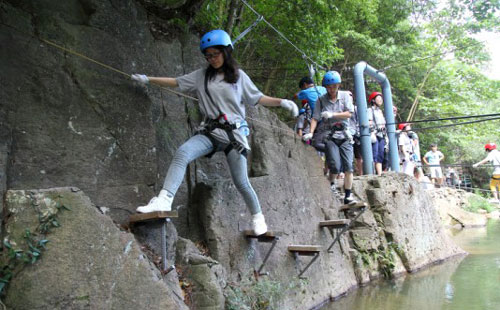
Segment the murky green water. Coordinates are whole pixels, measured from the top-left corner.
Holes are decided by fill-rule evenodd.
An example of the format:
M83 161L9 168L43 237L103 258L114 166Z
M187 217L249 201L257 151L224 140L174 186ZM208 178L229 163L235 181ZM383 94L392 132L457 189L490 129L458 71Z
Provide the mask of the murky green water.
M465 257L452 260L417 273L391 281L384 281L359 289L340 299L326 306L321 310L411 310L419 309L428 310L441 309L452 310L500 310L500 221L490 221L486 227L469 229L456 233L453 238L457 243L470 254Z

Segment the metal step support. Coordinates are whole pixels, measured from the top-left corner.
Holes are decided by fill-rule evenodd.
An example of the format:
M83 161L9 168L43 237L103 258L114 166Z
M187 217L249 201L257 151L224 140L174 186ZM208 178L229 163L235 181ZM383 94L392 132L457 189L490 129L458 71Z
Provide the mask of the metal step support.
M352 206L350 205L345 205L339 210L344 212L346 218L351 214L357 211L359 211L357 215L351 220L339 231L338 230L334 239L327 249L327 252L332 253L331 249L336 242L340 240L341 235L351 228L352 226L359 217L365 212L367 208L367 204L363 202L360 202Z
M314 245L291 245L289 246L288 247L288 251L292 252L294 256L295 259L298 260L299 256L314 256L304 269L299 273L298 277L301 279L306 279L306 277L301 277L314 262L319 256L322 246Z
M320 227L327 227L332 233L334 237L334 239L327 249L327 252L332 253L331 249L336 242L340 240L341 235L349 229L351 221L347 219L338 219L340 220L335 220L321 221L319 224Z
M155 212L140 214L135 214L130 216L129 220L130 226L136 223L154 221L162 221L161 234L162 258L162 273L167 274L171 271L175 269L174 265L167 267L167 223L171 222L171 218L177 218L178 216L177 211L158 211L160 212Z
M262 272L263 269L265 265L277 243L282 233L280 232L268 231L264 234L260 235L257 236L252 230L245 230L244 233L245 237L251 239L255 239L259 242L266 243L271 243L271 246L265 256L260 266L257 271L257 274L260 276L269 275L269 272Z

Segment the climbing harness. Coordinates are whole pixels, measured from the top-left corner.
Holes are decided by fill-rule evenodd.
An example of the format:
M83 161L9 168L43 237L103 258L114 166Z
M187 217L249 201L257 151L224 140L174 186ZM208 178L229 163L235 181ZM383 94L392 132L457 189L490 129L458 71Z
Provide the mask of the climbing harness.
M230 142L224 150L224 152L227 156L231 150L235 149L239 153L246 157L247 157L247 151L245 147L238 141L236 139L234 135L233 130L240 129L242 122L237 124L231 124L228 120L227 116L214 101L208 89L208 80L209 78L207 73L205 73L204 82L204 86L205 92L209 98L211 102L219 111L219 115L217 119L213 119L207 118L202 126L202 129L198 131L198 134L202 134L208 137L214 146L214 150L205 157L211 158L217 151L217 149L215 146L219 143L212 137L211 133L216 129L221 129L225 131L227 135ZM223 123L220 123L222 119Z

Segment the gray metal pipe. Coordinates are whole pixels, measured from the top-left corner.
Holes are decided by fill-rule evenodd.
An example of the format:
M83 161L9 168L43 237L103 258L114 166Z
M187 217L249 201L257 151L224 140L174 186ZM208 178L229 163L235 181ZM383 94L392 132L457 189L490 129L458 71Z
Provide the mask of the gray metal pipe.
M370 137L369 124L367 110L366 94L364 82L364 72L367 67L367 62L360 62L354 66L354 80L355 90L358 121L360 128L360 133L361 147L363 162L363 174L373 174L373 156L371 142Z
M384 115L388 124L386 127L389 140L389 163L392 171L399 172L399 161L397 139L396 139L392 99L392 95L389 81L386 76L363 61L357 64L354 68L354 79L358 120L360 127L361 141L361 145L363 160L363 168L364 174L373 174L373 156L370 137L366 97L366 92L364 84L364 74L367 74L374 78L381 85L384 103Z

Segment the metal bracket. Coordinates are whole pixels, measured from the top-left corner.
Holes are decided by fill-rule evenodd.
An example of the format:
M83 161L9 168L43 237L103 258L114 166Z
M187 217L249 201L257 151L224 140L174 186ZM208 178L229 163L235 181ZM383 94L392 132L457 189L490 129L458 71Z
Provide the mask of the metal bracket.
M272 244L265 257L262 263L257 272L259 276L268 275L269 275L269 272L262 272L262 270L276 245L278 240L279 240L279 237L275 237L275 238L272 242Z
M166 218L164 222L162 224L161 234L162 252L162 260L163 272L166 274L174 269L171 265L170 268L167 268L167 223L171 222L170 221L170 218Z
M299 279L306 279L306 277L302 277L302 273L303 275L307 270L314 262L319 256L320 253L318 252L313 254L315 255L314 256L308 264L298 275ZM298 254L296 253L294 253L294 255L296 258L296 259L298 258Z
M339 231L335 230L336 233L333 242L331 243L327 249L327 251L328 253L332 253L331 249L336 242L340 240L341 235L346 232L349 228L351 228L354 222L365 212L366 208L367 207L364 207L359 209L359 213L356 215L354 219L350 221L348 225L344 227ZM353 211L347 210L345 210L346 214Z
M262 15L259 15L252 25L251 25L246 29L232 42L233 46L249 32L261 21L264 19Z

